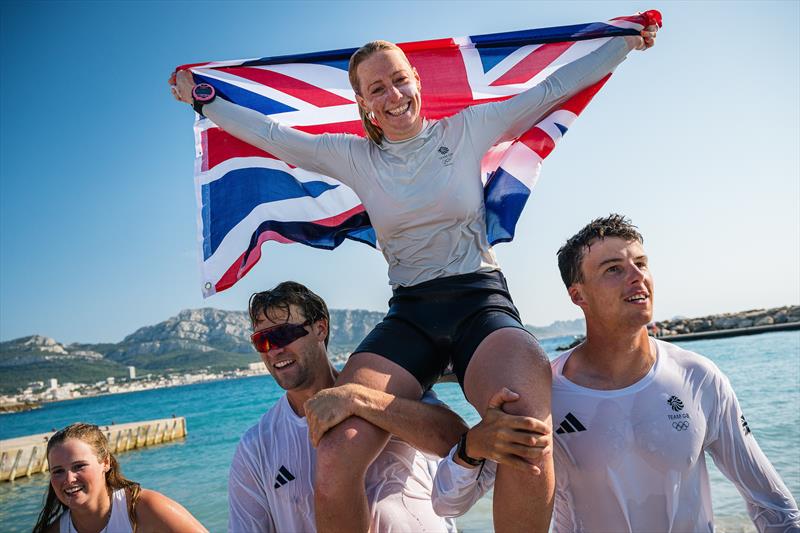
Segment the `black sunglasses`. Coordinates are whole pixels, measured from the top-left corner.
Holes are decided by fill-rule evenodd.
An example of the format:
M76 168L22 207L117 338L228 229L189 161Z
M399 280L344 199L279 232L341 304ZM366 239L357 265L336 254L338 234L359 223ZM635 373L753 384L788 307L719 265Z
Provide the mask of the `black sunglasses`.
M274 326L255 332L251 336L251 341L257 351L262 353L266 353L271 349L284 347L309 333L305 326L309 325L311 321L306 321L301 324L295 324L285 323Z

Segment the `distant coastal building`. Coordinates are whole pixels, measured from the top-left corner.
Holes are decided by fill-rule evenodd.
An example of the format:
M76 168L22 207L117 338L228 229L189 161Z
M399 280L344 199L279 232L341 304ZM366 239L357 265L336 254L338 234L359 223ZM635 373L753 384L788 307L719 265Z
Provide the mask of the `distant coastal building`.
M49 389L57 389L58 387L58 380L55 378L50 378L49 381Z
M268 373L266 367L263 362L257 362L255 363L250 363L248 366L248 370L252 372L263 373Z
M135 366L129 366L127 367L128 371L128 374L129 380L135 380L136 378L136 371Z

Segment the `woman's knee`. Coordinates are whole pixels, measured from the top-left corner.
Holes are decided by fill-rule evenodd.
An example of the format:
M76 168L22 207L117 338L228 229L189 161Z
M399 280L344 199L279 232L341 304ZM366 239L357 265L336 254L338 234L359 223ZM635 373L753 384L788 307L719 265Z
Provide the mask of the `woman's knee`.
M364 420L357 417L351 417L329 431L322 437L317 448L317 480L324 479L330 480L357 477L362 478L368 468L383 448L388 440L389 436L386 432Z
M508 388L520 395L519 400L504 404L503 410L512 414L535 416L542 419L550 414L550 400L552 381L550 364L547 355L533 336L523 330L515 328L506 328L496 331L486 337L476 350L467 368L464 383L465 395L480 413L484 412L490 398L504 387Z

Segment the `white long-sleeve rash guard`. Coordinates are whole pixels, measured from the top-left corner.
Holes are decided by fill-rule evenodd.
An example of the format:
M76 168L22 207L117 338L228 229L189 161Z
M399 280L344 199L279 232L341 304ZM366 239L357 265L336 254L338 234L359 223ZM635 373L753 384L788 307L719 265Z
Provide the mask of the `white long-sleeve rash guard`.
M308 435L307 418L296 415L285 395L244 434L235 452L230 469L228 487L229 513L228 532L235 533L315 532L316 528L314 509L314 477L316 454ZM417 531L452 533L456 531L454 521L436 516L431 505L431 492L437 462L406 443L393 436L366 472L365 488L371 514L371 531L378 533ZM427 391L422 401L432 404L442 404L432 391Z
M525 132L570 95L602 79L624 59L629 49L624 37L616 37L579 59L563 67L532 88L508 100L468 107L455 115L438 121L428 121L418 136L399 142L384 141L380 146L353 134L308 134L278 123L259 113L236 105L219 98L203 107L203 113L217 125L235 137L275 155L290 164L335 178L353 189L367 210L389 268L389 282L394 286L409 286L440 277L499 269L495 255L487 240L480 163L486 151L499 140L515 138ZM591 46L584 42L574 46Z
M646 377L622 390L594 390L574 384L563 376L562 370L571 350L553 360L553 407L556 483L553 530L561 532L584 531L661 531L665 532L714 531L710 488L704 452L708 452L724 475L734 483L746 502L748 513L760 532L800 531L800 514L796 502L752 435L729 381L710 360L663 341L654 340L658 359ZM452 454L440 463L433 491L434 510L442 516L461 516L493 485L496 465L490 462L481 470L464 468L453 461Z

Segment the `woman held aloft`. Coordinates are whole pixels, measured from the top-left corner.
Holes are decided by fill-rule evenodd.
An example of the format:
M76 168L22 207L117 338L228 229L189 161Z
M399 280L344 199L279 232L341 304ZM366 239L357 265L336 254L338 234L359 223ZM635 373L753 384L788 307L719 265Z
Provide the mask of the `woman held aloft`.
M178 532L183 533L208 531L183 506L158 492L140 488L139 484L124 477L114 456L110 453L107 439L97 426L83 423L75 423L55 433L48 442L47 452L50 474L50 480L43 508L32 533L85 533Z
M648 26L639 36L612 38L593 52L563 67L529 90L507 100L468 107L457 114L434 122L421 117L421 83L416 70L397 46L382 40L366 44L350 58L349 75L368 140L355 135L312 135L284 126L261 114L217 97L205 104L193 100L194 79L188 70L169 77L174 98L192 104L223 130L294 165L338 179L353 189L365 206L389 266L389 279L394 289L388 313L351 355L336 384L357 383L399 396L419 399L451 362L467 399L483 417L494 392L505 387L523 394L518 400L503 407L511 414L537 418L550 426L551 372L547 356L532 335L524 329L486 235L480 165L484 153L499 140L517 138L572 94L600 80L617 66L631 49L646 49L654 44L657 26ZM318 446L315 492L316 520L319 531L368 531L369 515L364 490L364 472L388 439L388 434L360 418L352 417L329 430ZM495 487L494 524L496 531L546 531L550 523L554 486L550 430L529 444L541 448L540 460L522 469L500 464ZM451 157L442 161L442 146Z

